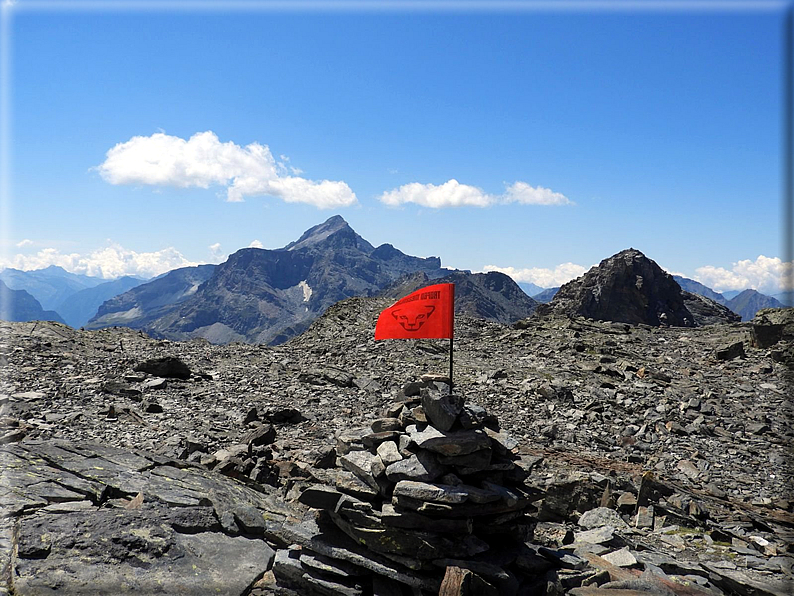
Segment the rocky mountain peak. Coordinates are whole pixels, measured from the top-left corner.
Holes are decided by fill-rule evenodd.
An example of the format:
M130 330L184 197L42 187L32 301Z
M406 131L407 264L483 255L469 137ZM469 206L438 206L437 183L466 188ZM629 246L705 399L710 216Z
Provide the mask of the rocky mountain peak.
M348 244L370 253L374 249L368 242L358 235L340 215L336 215L309 229L297 240L286 245L283 250L293 251L328 244L337 246Z
M540 314L554 313L588 317L593 319L637 324L687 326L694 326L695 320L685 306L681 288L671 275L664 271L654 262L637 249L628 248L602 261L582 276L562 286L551 302L538 308Z

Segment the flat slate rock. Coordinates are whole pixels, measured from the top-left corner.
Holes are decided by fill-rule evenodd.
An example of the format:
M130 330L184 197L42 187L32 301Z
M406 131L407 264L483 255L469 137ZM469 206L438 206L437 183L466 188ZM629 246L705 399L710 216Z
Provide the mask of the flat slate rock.
M489 448L491 444L490 439L487 434L479 430L469 430L444 432L437 429L432 426L428 426L420 431L416 425L411 425L406 429L411 439L421 448L433 451L445 456L458 456Z
M264 541L226 535L216 532L185 534L163 531L158 516L145 517L137 516L133 523L124 512L106 510L105 516L92 513L70 521L71 515L43 516L38 529L50 535L48 552L30 553L35 558L24 558L21 552L15 563L14 594L18 596L37 596L41 594L84 594L101 595L136 594L166 595L181 594L201 596L212 593L242 594L269 568L275 553ZM107 543L95 538L108 530L108 515L120 516Z
M242 595L269 569L275 554L263 537L294 511L263 486L257 492L237 481L197 467L176 468L168 458L88 443L75 444L61 440L23 442L3 447L1 457L7 468L4 480L11 490L0 491L0 500L6 513L14 515L14 524L9 591L17 596L37 596L41 594L172 594L201 595L215 593Z

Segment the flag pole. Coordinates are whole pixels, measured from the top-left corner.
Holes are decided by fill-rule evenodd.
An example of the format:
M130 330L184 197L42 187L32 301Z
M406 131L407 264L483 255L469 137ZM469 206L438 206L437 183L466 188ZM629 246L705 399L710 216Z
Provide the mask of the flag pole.
M452 337L450 337L449 366L449 381L450 395L453 395L453 341L454 341Z
M449 385L450 395L453 395L453 354L454 332L454 323L455 287L454 282L451 287L452 299L452 307L451 318L452 320L450 329L449 362Z

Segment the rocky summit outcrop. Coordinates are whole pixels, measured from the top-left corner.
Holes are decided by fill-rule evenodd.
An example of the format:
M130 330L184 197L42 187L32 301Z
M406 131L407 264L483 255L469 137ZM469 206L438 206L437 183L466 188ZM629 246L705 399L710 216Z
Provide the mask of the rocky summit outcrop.
M666 325L688 327L695 326L697 322L692 312L687 309L681 288L671 275L662 270L656 263L634 248L620 252L602 261L582 276L563 285L549 303L539 306L536 312L540 315L557 314L588 317L595 320L621 322L633 324ZM709 310L708 316L719 316L720 309ZM699 300L701 312L705 310L705 302Z
M791 447L793 436L791 309L764 311L751 322L693 327L633 325L565 316L530 318L510 327L460 314L456 320L454 397L446 391L448 340L373 340L374 321L391 299L355 297L333 305L301 335L280 346L214 345L200 339L175 343L123 328L81 332L57 323L0 323L0 594L227 594L237 596L340 594L421 596L457 594L780 596L791 594L794 533Z
M13 543L13 553L6 549L2 563L9 592L18 595L63 594L102 595L128 594L169 595L246 594L272 563L276 552L266 541L267 526L282 521L293 512L260 486L255 490L188 463L137 450L61 440L47 440L5 445L0 452L3 468L3 520L0 524L0 540L7 549Z

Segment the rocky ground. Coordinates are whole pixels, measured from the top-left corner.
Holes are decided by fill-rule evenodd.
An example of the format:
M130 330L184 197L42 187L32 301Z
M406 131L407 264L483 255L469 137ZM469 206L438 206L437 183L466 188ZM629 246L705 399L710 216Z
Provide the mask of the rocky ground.
M323 507L298 500L310 487L325 484L355 497L374 514L364 475L337 459L346 449L373 454L378 443L365 444L353 431L401 411L401 400L412 413L421 388L439 389L422 374L447 374L448 340L374 341L371 334L384 300L354 298L335 305L304 334L279 347L159 341L123 328L81 332L56 323L0 323L2 478L4 576L9 593L211 593L246 594L297 593L438 593L444 569L435 574L352 543L320 540ZM490 576L483 554L470 553L481 565L467 564L502 592L598 594L609 589L649 590L664 594L787 594L791 579L794 496L790 493L792 429L790 342L751 344L753 322L692 328L635 326L553 316L529 319L511 327L464 317L456 320L454 393L497 418L502 430L518 441L506 447L526 475L534 529L524 545L532 550L504 565L513 580ZM403 421L388 432L410 435ZM407 438L402 458L414 452Z

